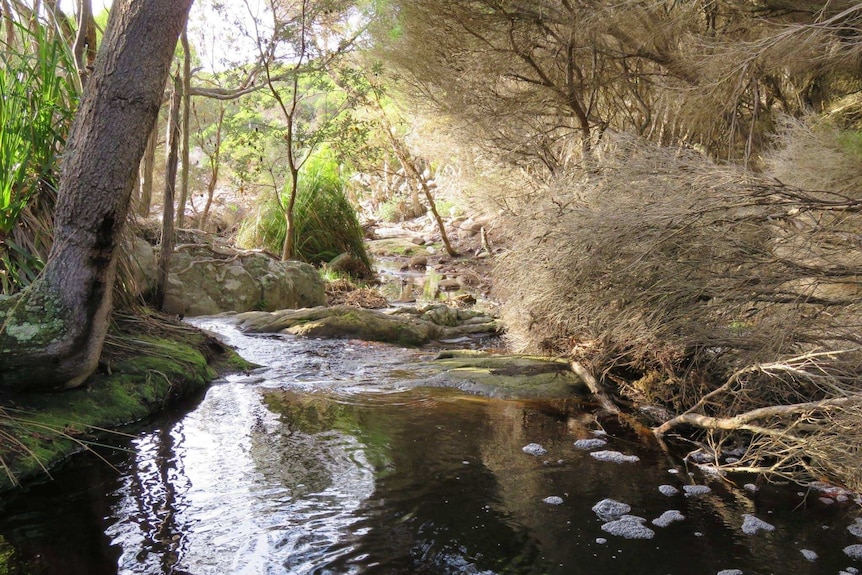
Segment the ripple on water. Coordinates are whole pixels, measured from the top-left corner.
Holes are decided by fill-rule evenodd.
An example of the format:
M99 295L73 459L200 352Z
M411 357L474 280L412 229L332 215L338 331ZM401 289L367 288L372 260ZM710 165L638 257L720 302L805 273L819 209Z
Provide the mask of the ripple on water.
M356 520L351 514L374 490L374 476L361 447L353 437L333 432L311 435L286 431L277 417L263 406L260 394L243 392L240 388L225 385L213 387L199 407L189 414L173 434L154 433L138 440L138 470L133 470L117 494L121 496L115 514L129 519L115 523L107 532L122 549L120 573L162 573L156 557L165 556L165 541L174 541L178 567L197 575L221 575L230 564L232 573L308 573L313 566L334 559L334 544L346 537ZM168 446L174 455L170 462L159 462L159 455Z

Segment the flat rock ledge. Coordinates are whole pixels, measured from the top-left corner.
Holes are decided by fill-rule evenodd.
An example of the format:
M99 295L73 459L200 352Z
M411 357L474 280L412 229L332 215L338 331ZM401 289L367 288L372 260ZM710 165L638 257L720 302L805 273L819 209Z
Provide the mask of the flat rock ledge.
M568 362L518 354L495 354L471 350L450 350L441 352L434 360L412 364L401 369L398 374L404 383L414 386L454 388L464 392L493 398L514 399L539 399L543 400L577 398L586 398L590 395L587 386L570 368Z
M456 339L475 334L492 334L500 332L500 325L496 319L478 311L452 308L442 303L419 307L406 307L382 310L364 309L345 305L281 310L273 312L246 312L233 315L231 319L245 333L287 333L300 336L332 338L346 338L391 343L408 346L419 346L435 341Z

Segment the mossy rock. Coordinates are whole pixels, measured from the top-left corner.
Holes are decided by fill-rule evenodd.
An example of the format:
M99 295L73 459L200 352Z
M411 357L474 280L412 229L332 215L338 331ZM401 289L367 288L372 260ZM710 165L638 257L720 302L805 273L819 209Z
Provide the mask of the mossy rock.
M443 314L438 309L436 314L428 314L428 308L401 308L386 310L365 309L347 305L329 306L272 312L246 312L232 316L234 322L244 331L250 333L287 333L300 336L331 338L349 338L411 346L421 346L434 340L454 338L471 334L496 333L500 325L492 318L475 313L460 312L453 309L449 315ZM456 325L444 325L439 318L444 316L453 319Z
M414 243L409 240L400 238L389 238L387 239L370 240L366 242L368 253L373 256L380 257L396 257L398 256L411 257L419 255L428 255L429 253L427 246L419 245Z
M391 343L408 346L417 346L425 344L439 336L442 332L437 325L409 315L387 313L379 310L364 309L345 305L310 308L295 310L283 310L276 312L247 312L233 316L235 321L244 331L252 333L274 333L279 332L302 336L332 338L348 338Z
M450 387L467 392L490 397L512 399L555 399L575 396L586 397L590 392L581 379L571 371L567 362L524 355L502 355L465 350L441 352L433 361L419 363L404 369L403 377L413 386Z
M63 392L4 395L0 399L0 461L5 468L0 474L0 492L23 482L41 477L49 477L47 471L72 454L83 449L110 430L116 430L161 411L173 401L200 393L219 372L244 370L252 366L213 338L185 324L161 325L152 318L138 318L133 322L123 321L109 335L99 372L79 388Z

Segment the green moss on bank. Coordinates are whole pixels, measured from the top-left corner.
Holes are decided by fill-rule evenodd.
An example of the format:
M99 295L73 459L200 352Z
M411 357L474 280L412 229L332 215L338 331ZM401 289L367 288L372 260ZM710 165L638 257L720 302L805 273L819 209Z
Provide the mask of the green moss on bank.
M46 475L46 471L73 453L84 448L106 430L115 430L162 411L172 402L202 391L220 372L244 370L252 367L231 350L209 336L191 327L154 318L139 318L124 319L109 333L99 372L80 388L59 393L24 394L0 397L0 465L0 491L8 489L18 483Z

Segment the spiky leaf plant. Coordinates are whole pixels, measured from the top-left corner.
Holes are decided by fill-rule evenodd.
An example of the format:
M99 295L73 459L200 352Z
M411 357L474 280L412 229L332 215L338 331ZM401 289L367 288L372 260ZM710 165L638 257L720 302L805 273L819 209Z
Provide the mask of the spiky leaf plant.
M4 45L0 55L0 169L0 288L3 293L14 292L30 283L40 271L51 243L51 216L59 173L59 155L63 148L80 91L71 50L58 35L53 33L44 24L31 28L17 25L17 45Z

